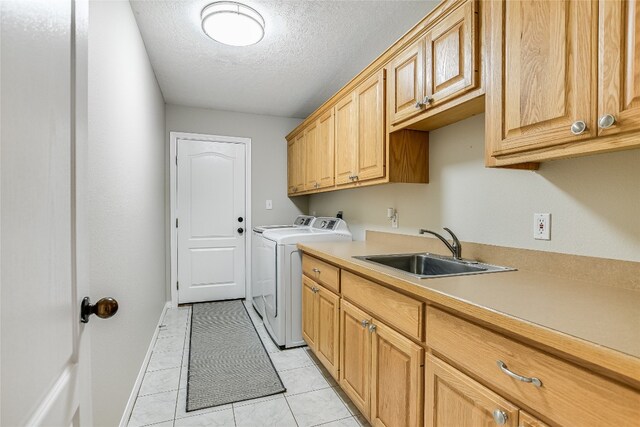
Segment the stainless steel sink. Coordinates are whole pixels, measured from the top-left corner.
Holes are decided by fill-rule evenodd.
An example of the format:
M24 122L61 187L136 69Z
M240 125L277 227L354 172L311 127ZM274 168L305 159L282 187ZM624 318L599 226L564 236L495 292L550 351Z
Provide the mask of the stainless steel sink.
M413 253L411 254L393 254L361 256L354 256L354 258L389 267L409 274L416 277L423 278L430 278L477 274L516 270L513 268L498 266L466 260L457 260L451 257L446 257L425 253Z

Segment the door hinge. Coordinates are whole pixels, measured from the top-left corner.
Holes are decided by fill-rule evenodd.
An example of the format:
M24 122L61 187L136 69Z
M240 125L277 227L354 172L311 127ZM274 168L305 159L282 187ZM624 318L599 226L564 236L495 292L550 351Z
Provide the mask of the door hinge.
M177 280L177 290L179 290L179 283Z
M177 229L178 227L178 218L176 218L176 225L175 225Z
M175 160L175 164L178 165L178 159L176 155Z

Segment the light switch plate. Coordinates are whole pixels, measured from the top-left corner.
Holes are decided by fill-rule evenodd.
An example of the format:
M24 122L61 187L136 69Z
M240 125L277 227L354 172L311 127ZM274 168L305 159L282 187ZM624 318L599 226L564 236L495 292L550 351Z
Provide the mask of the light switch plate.
M551 240L551 213L534 213L534 226L533 233L534 239L539 240Z

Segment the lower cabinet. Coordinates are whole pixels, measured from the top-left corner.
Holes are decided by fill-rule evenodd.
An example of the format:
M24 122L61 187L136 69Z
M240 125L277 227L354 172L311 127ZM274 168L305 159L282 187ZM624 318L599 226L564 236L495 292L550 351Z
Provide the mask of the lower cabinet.
M341 358L340 385L358 408L371 422L374 426L422 426L422 377L424 352L423 348L343 299L340 312L340 352Z
M320 361L337 381L338 378L339 364L339 315L340 297L307 277L303 275L303 295L302 299L303 337Z
M425 362L425 392L426 396L425 411L425 427L487 426L500 425L511 427L518 427L518 408L512 404L444 362L429 354L427 354Z
M456 369L432 355L428 354L425 359L425 391L426 395L425 412L425 427L494 426L521 427L549 427L544 422L521 410L516 406Z

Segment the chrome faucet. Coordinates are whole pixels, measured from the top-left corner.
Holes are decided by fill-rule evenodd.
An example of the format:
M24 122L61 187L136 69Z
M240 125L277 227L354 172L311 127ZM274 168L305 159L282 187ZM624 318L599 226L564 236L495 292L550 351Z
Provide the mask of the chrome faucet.
M454 259L458 260L462 259L461 256L461 244L456 235L448 228L444 227L444 230L448 232L451 235L453 243L451 244L441 235L433 231L425 229L420 229L418 233L423 234L427 233L433 235L442 241L452 253Z

